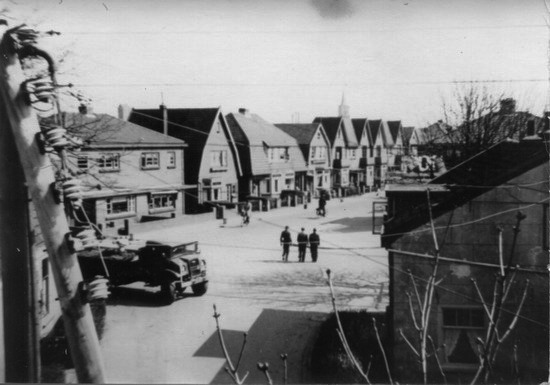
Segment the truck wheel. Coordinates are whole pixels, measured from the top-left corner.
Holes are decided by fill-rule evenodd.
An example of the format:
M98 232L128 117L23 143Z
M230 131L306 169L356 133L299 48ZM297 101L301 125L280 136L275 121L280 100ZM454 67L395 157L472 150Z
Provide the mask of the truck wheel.
M208 288L208 282L203 282L201 283L200 283L193 285L192 286L193 293L197 296L201 296L205 294L207 292Z
M170 282L168 283L163 283L161 287L161 293L163 297L163 298L167 304L171 304L175 301L177 296L176 291L176 283L174 282Z

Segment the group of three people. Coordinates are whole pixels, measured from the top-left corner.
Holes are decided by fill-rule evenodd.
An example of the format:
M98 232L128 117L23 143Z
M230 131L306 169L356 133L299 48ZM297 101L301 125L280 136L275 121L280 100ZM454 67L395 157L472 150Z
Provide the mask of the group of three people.
M308 236L305 232L303 227L297 237L298 253L298 262L305 262L306 251L308 244L310 249L312 262L316 262L318 257L318 249L320 242L320 238L316 231L315 227L312 233ZM289 250L292 243L292 238L287 225L285 228L282 232L280 238L280 242L283 247L282 261L288 262Z

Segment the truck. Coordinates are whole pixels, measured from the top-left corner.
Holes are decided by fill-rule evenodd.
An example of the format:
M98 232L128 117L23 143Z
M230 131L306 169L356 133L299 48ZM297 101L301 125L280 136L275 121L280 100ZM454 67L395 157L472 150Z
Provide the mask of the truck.
M139 282L144 282L147 286L156 287L160 286L161 297L168 304L173 303L190 286L194 295L201 296L208 291L208 282L206 261L200 258L199 246L197 241L185 243L172 243L153 241L147 241L138 247L130 245L123 248L96 248L79 252L78 259L84 279L88 280L100 276L108 276L111 285L116 286Z

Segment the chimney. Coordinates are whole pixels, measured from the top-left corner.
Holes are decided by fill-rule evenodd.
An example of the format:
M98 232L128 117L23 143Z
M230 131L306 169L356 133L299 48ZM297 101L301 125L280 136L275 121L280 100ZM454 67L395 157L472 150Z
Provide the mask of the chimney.
M238 112L241 114L245 116L249 116L249 110L245 108L240 108L239 107Z
M500 113L503 114L511 114L515 112L516 110L516 103L515 99L511 98L507 98L500 100Z
M522 139L525 140L540 140L540 138L537 134L536 136L535 125L535 121L532 119L531 119L527 121L527 125L526 136Z
M168 134L168 115L166 106L163 102L159 107L161 112L162 112L163 128L163 134L167 136Z
M119 104L118 109L118 117L120 120L124 120L127 121L132 109L129 105L125 104Z

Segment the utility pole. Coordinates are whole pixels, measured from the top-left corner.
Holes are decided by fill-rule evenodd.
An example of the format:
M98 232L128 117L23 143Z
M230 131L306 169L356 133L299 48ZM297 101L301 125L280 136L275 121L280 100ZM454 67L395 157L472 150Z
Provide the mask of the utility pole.
M60 303L68 343L79 382L87 382L100 383L105 382L104 367L99 344L89 305L83 300L80 285L83 280L76 255L70 246L68 237L69 229L64 209L64 205L56 202L52 186L55 181L54 171L48 155L40 151L37 138L41 130L34 110L29 103L24 89L26 82L19 60L21 46L29 52L42 52L29 43L24 44L13 41L19 30L15 29L4 32L0 46L0 102L4 105L9 127L0 127L11 130L29 191L37 213L38 220L48 253ZM11 257L2 254L2 258Z

